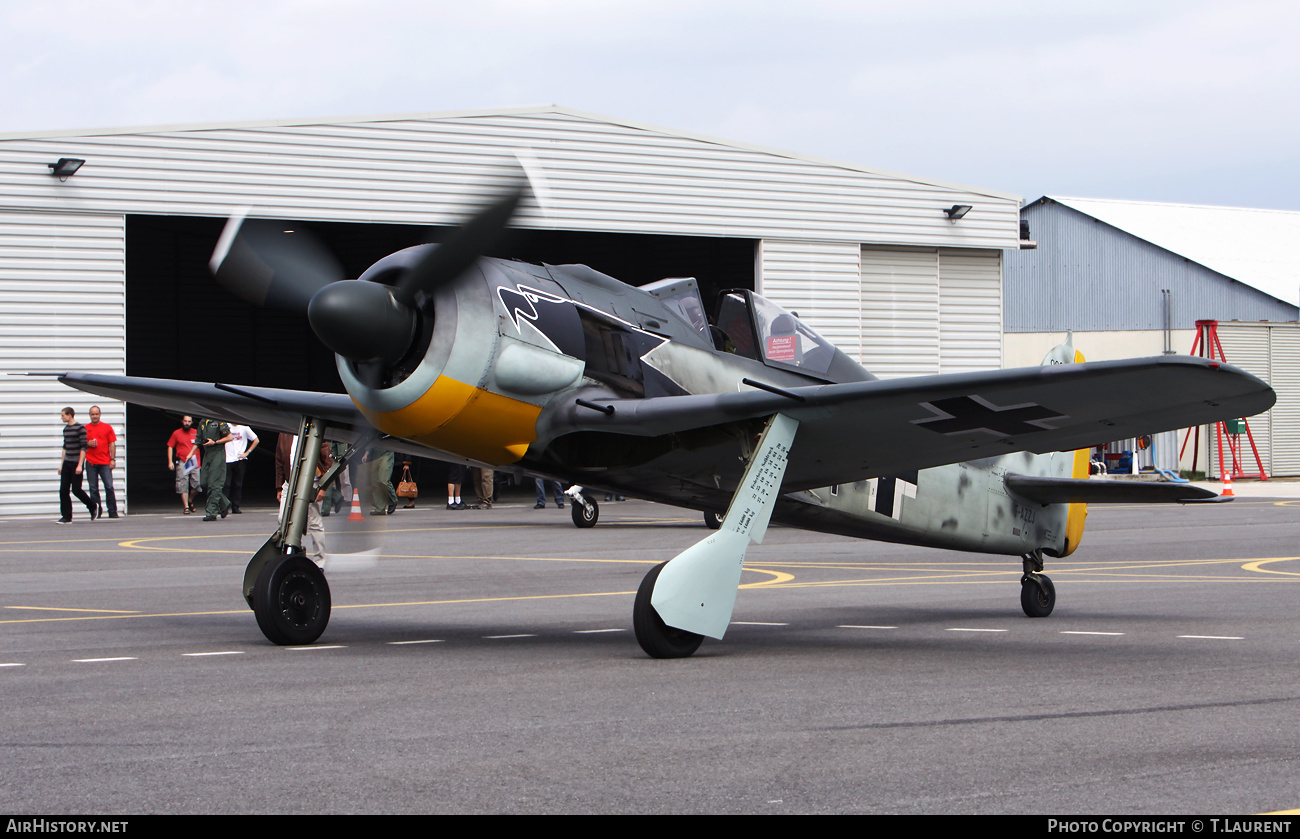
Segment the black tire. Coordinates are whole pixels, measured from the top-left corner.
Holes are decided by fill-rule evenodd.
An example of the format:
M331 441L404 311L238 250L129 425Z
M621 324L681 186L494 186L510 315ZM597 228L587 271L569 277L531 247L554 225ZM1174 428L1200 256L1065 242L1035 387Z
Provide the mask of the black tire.
M310 644L319 638L328 624L331 607L329 587L322 572L315 563L302 554L292 554L277 562L268 563L259 574L253 590L253 608L259 627L272 643L284 646Z
M633 618L634 630L638 643L645 652L652 657L661 659L689 657L698 649L704 636L665 625L650 603L656 579L667 562L655 566L645 577L638 588L634 604Z
M717 511L705 511L703 515L706 526L712 530L719 530L725 517L725 513Z
M579 528L591 528L597 523L599 515L598 504L594 498L583 497L571 499L571 515L574 525ZM588 503L591 509L587 508Z
M1055 600L1055 591L1053 582L1046 575L1036 575L1037 582L1033 579L1027 578L1022 581L1021 602L1022 608L1027 616L1033 618L1041 618L1048 617L1053 611Z

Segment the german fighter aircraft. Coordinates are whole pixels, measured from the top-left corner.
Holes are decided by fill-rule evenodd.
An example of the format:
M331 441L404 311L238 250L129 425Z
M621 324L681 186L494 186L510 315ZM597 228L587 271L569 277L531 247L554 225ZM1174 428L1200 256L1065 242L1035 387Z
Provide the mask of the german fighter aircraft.
M59 380L82 390L149 406L301 434L301 444L278 530L252 558L244 574L243 593L267 639L282 645L310 644L326 629L332 600L324 574L301 550L320 439L353 444L323 480L330 481L347 459L377 443L388 449L550 478L589 488L573 507L576 525L596 524L593 488L702 511L715 533L646 574L634 601L636 640L651 657L689 657L706 636L721 639L730 621L747 545L762 540L769 523L856 537L1017 557L1022 561L1021 604L1027 616L1047 617L1056 599L1043 557L1067 557L1081 544L1087 502L1209 500L1214 493L1174 485L1089 481L1087 448L1096 443L1256 414L1276 400L1266 383L1228 364L1184 355L1088 363L1066 341L1038 367L879 380L790 312L748 289L726 291L708 308L693 279L666 279L633 288L583 265L536 265L483 256L498 243L524 191L520 186L495 199L440 245L417 245L382 258L356 279L347 279L322 249L288 245L265 222L231 219L211 262L218 279L249 300L305 311L315 333L333 352L347 395L66 372Z

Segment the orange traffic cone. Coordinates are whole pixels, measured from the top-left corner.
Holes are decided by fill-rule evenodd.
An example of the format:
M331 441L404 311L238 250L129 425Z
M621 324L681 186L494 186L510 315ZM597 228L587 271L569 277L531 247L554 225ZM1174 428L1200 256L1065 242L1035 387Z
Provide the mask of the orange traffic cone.
M1226 474L1223 479L1224 488L1222 494L1221 492L1222 497L1235 497L1232 487L1232 479L1231 474Z
M348 521L366 521L361 510L359 496L359 490L354 487L351 509Z

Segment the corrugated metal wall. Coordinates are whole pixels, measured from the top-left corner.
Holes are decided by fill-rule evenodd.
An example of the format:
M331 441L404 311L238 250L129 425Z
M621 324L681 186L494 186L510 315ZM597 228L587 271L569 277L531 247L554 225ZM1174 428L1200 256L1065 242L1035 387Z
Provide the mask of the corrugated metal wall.
M860 245L855 242L816 242L785 240L763 240L759 246L759 268L755 290L792 311L853 358L860 360L863 312L860 288Z
M1000 251L965 251L863 247L861 276L862 324L862 361L869 370L883 378L992 369L1002 366L1001 292L1002 286Z
M992 369L1003 366L1002 339L1002 264L1000 251L966 251L940 250L939 255L939 335L940 373L952 373Z
M1007 332L1033 332L1155 330L1164 329L1163 289L1171 290L1171 329L1192 329L1196 319L1296 321L1297 308L1053 201L1048 199L1028 205L1022 212L1038 245L1037 250L1009 251L1005 257L1005 328Z
M1226 360L1268 382L1277 393L1277 403L1270 411L1248 419L1249 429L1269 477L1300 477L1300 324L1220 323L1216 328ZM1240 441L1241 460L1247 473L1253 473L1256 467L1248 439L1242 434ZM1211 474L1218 476L1218 456L1211 438ZM1224 459L1227 467L1229 454L1225 445Z
M59 410L72 405L80 422L87 422L91 396L75 392L48 378L26 378L7 374L74 370L120 374L125 372L125 227L122 215L0 212L0 375L0 449L0 515L56 513L62 427ZM119 438L118 465L114 476L120 505L125 499L125 415L122 403L99 399L104 421L113 426Z

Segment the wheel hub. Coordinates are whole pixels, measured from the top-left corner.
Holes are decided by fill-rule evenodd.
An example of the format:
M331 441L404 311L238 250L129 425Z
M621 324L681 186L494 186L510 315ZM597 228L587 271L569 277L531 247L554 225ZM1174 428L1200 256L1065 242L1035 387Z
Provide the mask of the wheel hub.
M294 573L286 577L281 586L279 599L284 620L296 628L306 627L315 619L319 611L321 600L312 580L306 574Z

